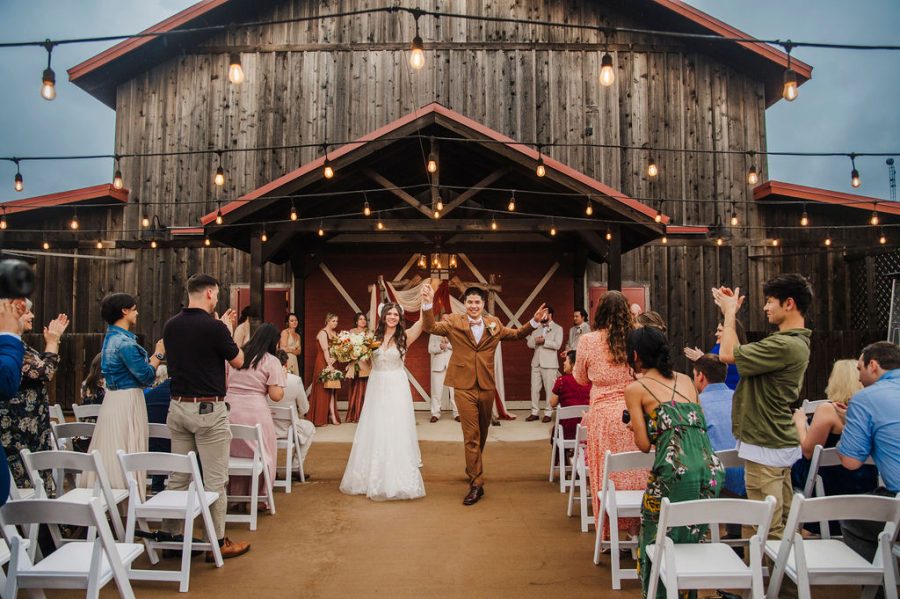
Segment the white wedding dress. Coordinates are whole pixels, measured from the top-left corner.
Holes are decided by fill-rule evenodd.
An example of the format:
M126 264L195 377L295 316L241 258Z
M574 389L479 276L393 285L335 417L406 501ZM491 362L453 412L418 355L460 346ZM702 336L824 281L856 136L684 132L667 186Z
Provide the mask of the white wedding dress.
M364 402L347 466L340 487L341 492L351 495L364 495L373 500L391 500L414 499L425 496L424 483L420 472L421 456L418 444L412 397L402 357L395 345L386 349L378 348L373 354L373 367L368 380Z

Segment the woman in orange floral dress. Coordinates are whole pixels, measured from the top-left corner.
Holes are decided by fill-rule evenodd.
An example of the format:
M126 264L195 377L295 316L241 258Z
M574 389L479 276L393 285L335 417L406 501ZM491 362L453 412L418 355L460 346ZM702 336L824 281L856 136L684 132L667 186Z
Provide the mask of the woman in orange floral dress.
M596 311L593 332L585 334L579 340L573 374L579 384L591 384L589 410L581 424L587 427L587 442L586 455L588 464L595 525L599 525L599 501L601 492L605 454L607 450L614 453L637 451L632 432L622 423L622 414L625 407L624 388L635 379L631 369L627 364L625 346L627 336L635 327L626 297L617 291L609 291L601 299ZM648 478L648 470L636 470L612 474L611 479L619 490L645 490ZM619 519L619 528L627 532L625 539L639 531L640 521L636 518Z

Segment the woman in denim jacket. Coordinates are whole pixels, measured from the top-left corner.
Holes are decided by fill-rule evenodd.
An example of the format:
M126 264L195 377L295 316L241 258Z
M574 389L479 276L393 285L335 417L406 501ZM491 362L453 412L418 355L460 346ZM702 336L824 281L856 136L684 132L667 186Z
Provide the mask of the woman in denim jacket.
M148 451L148 420L143 390L154 382L156 369L165 358L163 340L157 341L154 355L150 356L138 343L135 335L131 330L136 323L138 313L134 297L125 293L115 293L104 297L101 306L101 316L109 324L101 352L101 370L107 391L100 410L94 434L88 451L98 450L112 488L126 489L127 485L117 461L116 451L121 448L127 453ZM91 476L85 476L83 486L92 486L94 482Z

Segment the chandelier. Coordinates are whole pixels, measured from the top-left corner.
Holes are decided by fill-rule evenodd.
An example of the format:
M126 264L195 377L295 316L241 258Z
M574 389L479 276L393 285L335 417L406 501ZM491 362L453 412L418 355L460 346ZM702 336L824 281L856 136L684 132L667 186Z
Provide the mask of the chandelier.
M424 270L430 268L431 272L444 273L451 273L456 270L458 263L457 255L453 253L446 253L438 251L427 254L423 253L419 255L417 264L419 269Z

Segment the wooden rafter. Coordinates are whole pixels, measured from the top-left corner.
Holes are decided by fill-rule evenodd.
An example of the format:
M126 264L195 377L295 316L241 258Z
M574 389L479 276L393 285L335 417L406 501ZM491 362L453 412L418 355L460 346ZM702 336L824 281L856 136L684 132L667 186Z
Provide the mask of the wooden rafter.
M475 196L481 189L494 183L509 172L510 168L501 168L492 172L476 183L469 189L462 193L449 203L445 203L444 210L442 214L442 218L449 214L454 209Z
M365 175L402 200L417 209L429 218L433 218L433 213L431 209L425 206L417 199L405 191L401 189L387 178L371 169L363 169Z

